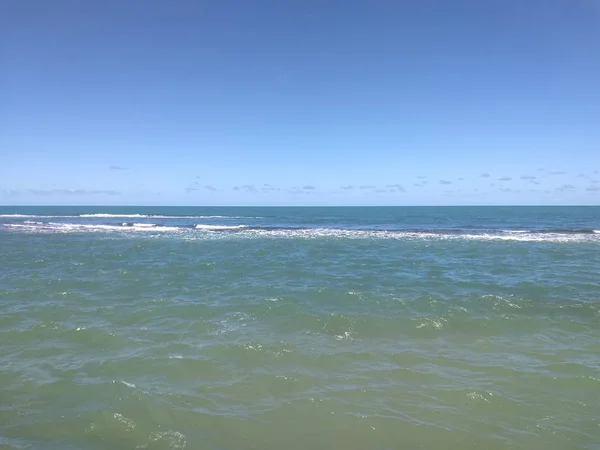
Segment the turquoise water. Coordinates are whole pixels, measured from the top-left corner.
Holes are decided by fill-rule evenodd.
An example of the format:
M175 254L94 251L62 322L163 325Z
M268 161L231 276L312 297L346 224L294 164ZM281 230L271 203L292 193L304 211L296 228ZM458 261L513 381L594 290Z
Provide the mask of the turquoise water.
M0 448L15 449L425 449L599 449L600 442L600 207L320 208L0 207Z

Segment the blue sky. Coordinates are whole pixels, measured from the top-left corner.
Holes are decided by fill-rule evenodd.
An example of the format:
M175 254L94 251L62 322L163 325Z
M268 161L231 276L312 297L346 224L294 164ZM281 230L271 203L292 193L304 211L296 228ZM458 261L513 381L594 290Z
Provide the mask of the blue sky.
M600 3L594 0L314 1L128 1L25 0L1 2L0 204L321 205L552 204L600 204Z

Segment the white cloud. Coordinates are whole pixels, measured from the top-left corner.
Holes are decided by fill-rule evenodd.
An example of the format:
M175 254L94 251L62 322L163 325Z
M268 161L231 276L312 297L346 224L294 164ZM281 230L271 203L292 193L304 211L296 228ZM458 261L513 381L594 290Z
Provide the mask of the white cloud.
M398 184L394 184L390 185L387 185L386 187L391 189L390 192L394 192L394 190L398 192L406 192L405 188L402 185Z
M238 191L242 190L249 193L254 193L258 192L258 191L254 185L242 185L240 186L235 186L234 185L233 190Z
M35 195L45 196L54 195L76 195L74 196L83 195L81 196L90 195L121 195L121 191L111 190L97 190L75 189L54 189L50 190L32 189L28 189L28 192Z
M573 185L567 184L563 184L557 188L557 190L563 192L576 189L577 188Z

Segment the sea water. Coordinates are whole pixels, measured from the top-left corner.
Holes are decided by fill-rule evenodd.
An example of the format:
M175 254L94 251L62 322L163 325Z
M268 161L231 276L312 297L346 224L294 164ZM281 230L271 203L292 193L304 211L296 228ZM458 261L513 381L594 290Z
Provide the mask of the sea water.
M223 450L262 449L600 449L600 207L202 208L177 207L0 207L0 449L200 449Z

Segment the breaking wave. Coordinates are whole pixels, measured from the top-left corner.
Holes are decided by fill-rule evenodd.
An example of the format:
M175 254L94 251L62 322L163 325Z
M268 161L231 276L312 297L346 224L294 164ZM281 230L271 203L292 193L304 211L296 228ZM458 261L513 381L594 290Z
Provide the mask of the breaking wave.
M193 226L195 229L212 230L239 230L244 229L249 227L246 225L235 225L231 226L223 225L213 225L201 224L197 224Z
M119 214L97 213L95 214L63 215L47 215L25 214L0 214L0 218L89 218L93 219L100 218L145 218L168 219L262 219L262 217L252 216L238 216L216 215L182 215L138 214Z
M142 214L115 214L100 213L96 214L83 214L76 216L61 216L64 217L99 218L146 218L169 219L259 219L262 217L244 216L235 216L213 215L164 215Z
M174 232L201 235L207 233L225 236L233 234L248 237L310 238L392 239L467 240L496 241L555 242L566 242L589 241L600 242L600 230L590 229L550 229L530 230L526 229L502 230L447 229L365 228L284 227L270 226L253 226L246 224L227 225L217 224L195 223L183 225L174 225L162 223L127 222L113 224L109 223L100 224L49 222L43 222L27 220L21 223L5 223L0 226L7 230L35 232L135 232Z

